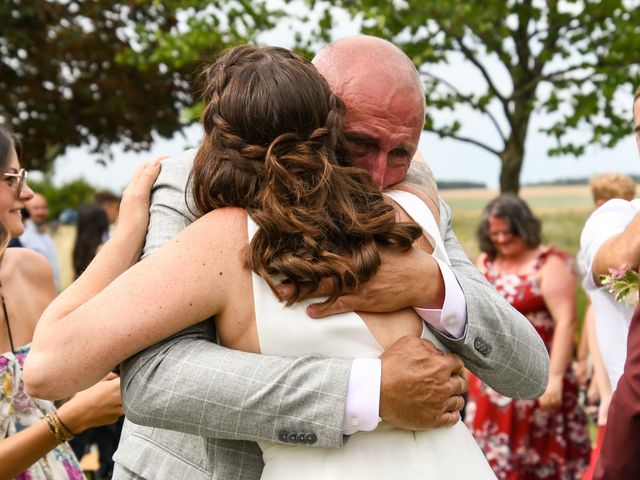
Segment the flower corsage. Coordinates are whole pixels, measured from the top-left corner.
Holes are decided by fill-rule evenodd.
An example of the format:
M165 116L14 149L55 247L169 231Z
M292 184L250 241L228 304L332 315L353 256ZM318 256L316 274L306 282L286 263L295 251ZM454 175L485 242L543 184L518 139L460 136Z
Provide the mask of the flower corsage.
M609 268L609 274L601 275L599 277L601 285L608 286L608 290L614 297L617 302L623 302L629 307L633 309L638 305L638 291L640 280L640 275L638 271L625 264L620 269Z

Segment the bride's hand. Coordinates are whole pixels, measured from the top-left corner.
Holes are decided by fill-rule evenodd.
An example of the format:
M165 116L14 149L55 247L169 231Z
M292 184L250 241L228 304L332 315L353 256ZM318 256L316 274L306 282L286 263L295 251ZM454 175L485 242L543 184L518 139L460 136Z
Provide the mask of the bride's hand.
M167 156L162 156L141 165L136 170L131 181L124 191L119 212L118 223L114 235L123 237L135 247L140 253L144 245L149 219L149 208L152 188L160 172L160 161Z

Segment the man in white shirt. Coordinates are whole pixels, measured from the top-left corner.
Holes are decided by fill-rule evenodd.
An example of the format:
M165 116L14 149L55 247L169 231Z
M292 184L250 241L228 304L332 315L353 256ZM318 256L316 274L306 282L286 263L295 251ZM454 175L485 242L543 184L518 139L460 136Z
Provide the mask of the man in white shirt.
M24 248L28 248L38 252L45 256L49 263L52 269L55 284L57 291L60 291L60 275L56 251L52 240L50 236L47 232L47 222L49 211L46 198L42 194L35 193L32 199L26 203L26 207L29 213L29 217L25 222L25 231L19 238L20 243Z
M640 460L638 456L640 445L638 433L640 426L640 374L640 309L636 308L634 315L630 319L631 324L628 335L628 342L625 346L626 360L623 373L618 378L617 388L611 401L605 434L602 443L602 448L593 478L599 480L628 480L640 478ZM639 258L638 241L637 235L640 222L637 212L623 231L604 244L600 250L607 249L598 260L603 263L614 261L628 261L632 268L638 269ZM640 87L634 97L634 114L636 139L640 151ZM623 251L618 252L614 250L622 247ZM602 268L599 263L595 268ZM640 211L636 202L634 206ZM607 258L608 254L614 258Z
M581 247L587 267L584 285L592 300L596 315L596 331L606 369L612 386L614 390L622 373L626 356L627 337L633 309L622 302L616 302L613 296L608 292L608 288L600 285L599 276L611 273L609 269L631 268L637 270L640 265L640 199L629 201L614 198L598 208L589 218L586 223L580 239ZM636 139L640 150L640 88L635 96L633 105Z

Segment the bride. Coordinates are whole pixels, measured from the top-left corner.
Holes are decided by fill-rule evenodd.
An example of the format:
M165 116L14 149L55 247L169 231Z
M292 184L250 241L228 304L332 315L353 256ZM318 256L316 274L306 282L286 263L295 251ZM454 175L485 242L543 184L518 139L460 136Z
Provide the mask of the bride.
M126 270L140 254L146 218L129 214L118 228L130 236L130 252L103 248L84 276L59 296L43 314L26 367L27 377L45 379L54 365L63 365L72 373L56 380L58 393L93 383L127 357L185 327L211 317L222 345L247 352L292 356L315 354L337 357L379 357L386 347L407 334L425 338L444 349L411 309L385 314L341 314L319 321L306 316L309 295L323 279L330 279L329 300L336 299L346 287L354 287L374 276L380 263L380 247L404 250L421 249L447 262L436 221L424 203L411 193L395 191L383 196L364 170L349 166L342 129L344 107L313 66L285 48L240 46L224 54L208 71L203 120L206 136L196 156L191 176L195 207L202 216L154 254ZM384 475L428 479L495 479L479 447L460 421L452 427L414 433L382 424L374 431L357 433L340 449L307 448L280 444L261 444L265 465L263 478L370 478ZM275 285L285 277L294 286L294 295L286 306L279 301ZM139 181L134 182L124 201L135 203Z

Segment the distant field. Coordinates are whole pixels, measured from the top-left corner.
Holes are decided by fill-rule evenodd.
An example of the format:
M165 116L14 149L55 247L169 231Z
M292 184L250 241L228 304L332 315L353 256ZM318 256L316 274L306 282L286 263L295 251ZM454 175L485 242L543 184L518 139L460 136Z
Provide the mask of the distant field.
M521 195L535 211L565 209L591 209L593 205L588 185L577 185L575 186L559 186L525 187L521 189ZM481 212L487 202L500 193L496 190L482 189L452 189L450 190L441 190L441 194L454 211L454 213L471 212Z

